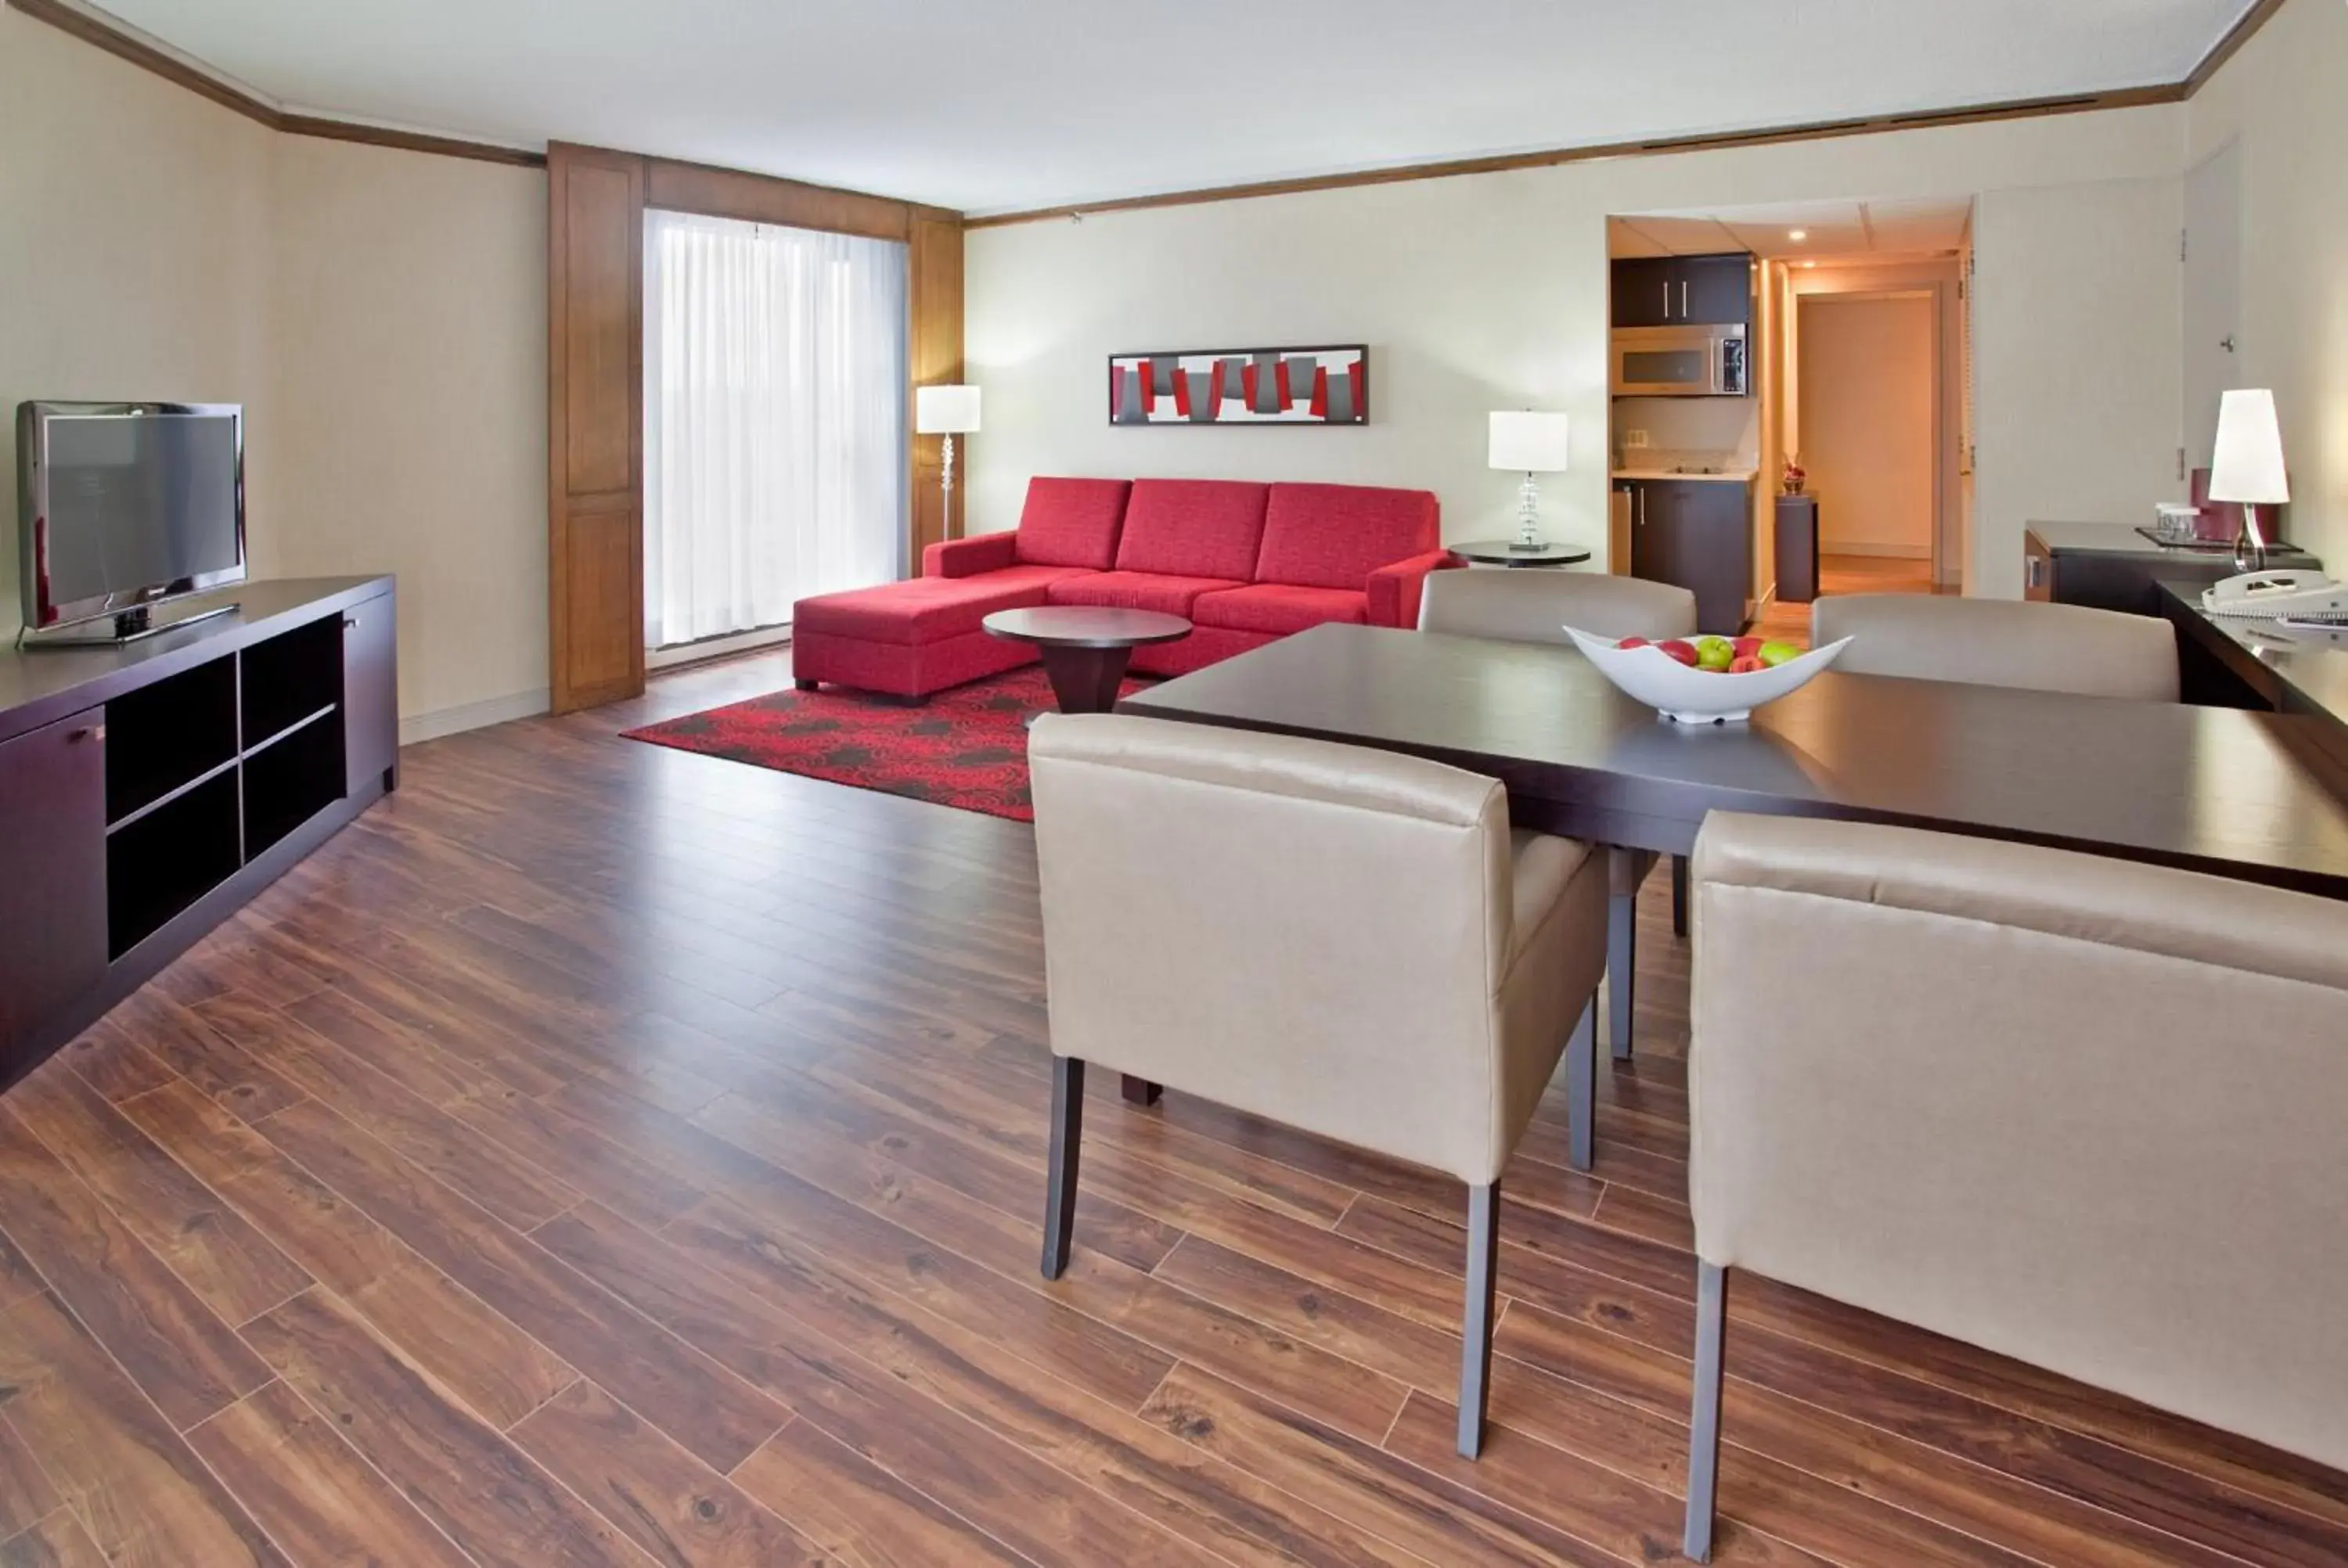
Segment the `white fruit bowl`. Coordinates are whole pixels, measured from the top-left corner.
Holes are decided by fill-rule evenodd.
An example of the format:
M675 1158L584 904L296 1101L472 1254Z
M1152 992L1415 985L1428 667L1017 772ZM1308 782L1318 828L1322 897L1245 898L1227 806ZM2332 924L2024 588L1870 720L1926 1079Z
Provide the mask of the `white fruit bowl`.
M1564 628L1583 653L1618 688L1635 700L1653 707L1665 718L1683 724L1714 724L1745 721L1755 708L1791 693L1831 664L1851 640L1847 637L1766 670L1738 673L1707 671L1684 665L1653 645L1621 650L1614 639L1594 636L1569 626Z

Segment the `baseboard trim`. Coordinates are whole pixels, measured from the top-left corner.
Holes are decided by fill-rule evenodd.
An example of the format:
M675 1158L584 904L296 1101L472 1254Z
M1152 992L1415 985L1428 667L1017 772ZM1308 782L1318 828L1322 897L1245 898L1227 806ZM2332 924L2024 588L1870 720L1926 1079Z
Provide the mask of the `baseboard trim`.
M551 692L543 688L402 717L399 727L399 744L406 746L479 728L547 713L551 709Z
M647 651L646 664L647 671L660 672L788 643L792 630L788 620L778 625Z
M1821 538L1818 550L1821 555L1869 557L1868 558L1930 560L1932 554L1931 546L1855 541L1836 541Z

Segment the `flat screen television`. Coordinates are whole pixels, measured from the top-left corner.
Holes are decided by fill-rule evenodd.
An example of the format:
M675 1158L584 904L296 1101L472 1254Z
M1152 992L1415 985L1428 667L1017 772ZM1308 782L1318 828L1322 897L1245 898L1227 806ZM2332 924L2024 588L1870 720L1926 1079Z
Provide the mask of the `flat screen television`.
M243 581L246 574L242 407L234 405L30 401L19 405L17 425L23 615L29 633L113 615L119 636L144 627L147 607L173 598Z

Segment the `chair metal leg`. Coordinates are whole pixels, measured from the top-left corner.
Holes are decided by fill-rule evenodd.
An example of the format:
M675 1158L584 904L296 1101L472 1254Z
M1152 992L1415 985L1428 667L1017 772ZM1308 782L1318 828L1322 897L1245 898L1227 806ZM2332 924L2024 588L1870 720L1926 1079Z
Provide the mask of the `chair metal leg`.
M1709 1562L1713 1544L1720 1438L1726 1275L1725 1268L1699 1261L1696 1309L1696 1356L1694 1382L1684 1554L1694 1562Z
M1048 1155L1047 1197L1042 1272L1048 1280L1062 1276L1071 1252L1077 1188L1081 1122L1084 1095L1085 1061L1056 1056L1053 1061L1052 1117Z
M1458 1402L1457 1451L1465 1458L1475 1460L1480 1451L1488 1404L1496 1296L1496 1253L1498 1235L1499 1183L1468 1188L1468 1247L1462 1366Z
M1588 1171L1593 1161L1595 1061L1597 994L1593 991L1570 1035L1566 1052L1569 1105L1570 1161L1574 1169Z
M1672 874L1673 923L1674 935L1683 938L1688 936L1689 860L1687 856L1675 855L1672 858Z
M1635 1006L1635 956L1636 896L1639 884L1651 861L1643 852L1616 845L1610 850L1610 888L1607 981L1612 1052L1618 1061L1630 1058L1632 1052L1632 1030Z

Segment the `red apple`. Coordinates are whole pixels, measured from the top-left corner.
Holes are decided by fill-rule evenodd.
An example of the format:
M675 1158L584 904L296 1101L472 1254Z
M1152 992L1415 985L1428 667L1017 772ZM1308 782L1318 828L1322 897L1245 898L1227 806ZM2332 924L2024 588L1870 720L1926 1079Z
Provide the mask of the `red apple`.
M1728 667L1728 673L1746 673L1758 671L1769 668L1757 654L1746 654L1734 659Z
M1631 636L1622 639L1616 645L1619 650L1631 650L1652 645L1651 641L1641 636Z
M1699 653L1692 643L1684 640L1674 639L1653 644L1661 651L1674 660L1689 667L1696 667L1699 662Z
M1731 640L1735 656L1741 659L1758 655L1764 644L1764 639L1752 636L1740 636Z

